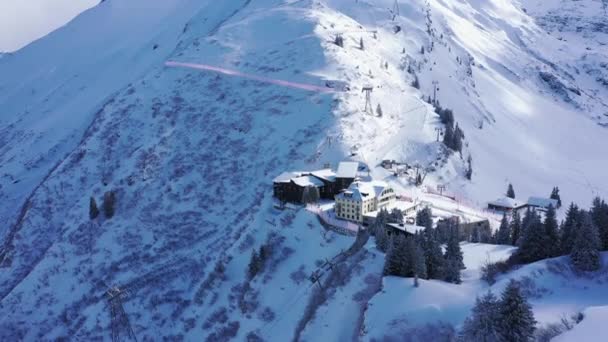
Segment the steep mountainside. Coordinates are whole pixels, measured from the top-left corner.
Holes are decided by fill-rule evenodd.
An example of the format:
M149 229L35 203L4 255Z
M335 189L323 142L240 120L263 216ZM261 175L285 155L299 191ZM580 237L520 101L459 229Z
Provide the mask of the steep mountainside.
M415 197L421 190L375 166L387 158L433 167L424 185L444 184L462 201L480 204L501 194L511 181L521 196L545 194L558 184L565 200L586 203L592 193L608 195L604 172L607 162L600 149L607 144L608 87L604 84L608 54L603 26L592 9L561 21L558 3L525 0L525 6L515 1L399 1L399 15L391 15L393 1L301 0L165 1L107 0L52 34L0 60L0 235L0 337L7 340L106 339L176 339L220 341L229 339L312 340L323 330L338 340L357 339L370 319L364 311L382 284L383 255L362 241L325 231L307 211L278 211L272 208L271 179L286 170L314 168L351 157L368 165L373 175L391 182L397 190ZM466 137L462 154L450 152L435 138L443 126L427 100L436 84L440 106L451 108ZM336 256L344 276L327 279L330 288L319 290L307 279L312 271ZM114 217L89 220L89 200L92 195L99 203L107 190L116 193L116 208ZM249 284L245 274L252 248L269 247L269 262L263 273ZM381 107L382 116L365 114L362 87L372 86L372 110ZM166 61L193 63L205 70L165 66ZM473 181L464 178L468 155L473 159ZM341 47L333 43L340 33L345 41ZM580 36L591 50L581 51ZM597 0L577 1L595 7ZM577 21L589 23L579 32ZM324 330L327 321L339 326ZM411 86L417 76L421 89ZM292 84L308 84L310 91Z

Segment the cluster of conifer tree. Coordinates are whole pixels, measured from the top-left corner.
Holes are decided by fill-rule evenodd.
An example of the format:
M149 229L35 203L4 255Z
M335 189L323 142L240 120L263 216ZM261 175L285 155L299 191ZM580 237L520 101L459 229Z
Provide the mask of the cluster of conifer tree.
M114 191L109 191L104 194L102 207L105 217L109 219L113 217L115 212L116 197ZM97 203L94 197L90 197L89 206L89 218L92 220L96 219L100 213Z
M437 103L435 105L435 111L439 116L441 121L445 126L445 130L443 138L443 143L450 149L457 152L461 152L463 144L462 141L464 137L464 133L457 123L455 122L454 117L453 111L451 109L443 108Z
M248 266L247 270L247 274L249 279L253 279L257 274L261 272L264 268L269 256L269 247L265 244L261 246L260 245L259 250L253 249Z
M505 213L503 217L499 228L495 236L496 243L514 245L519 247L517 251L512 257L511 262L521 264L564 255L569 255L574 266L581 271L592 271L600 268L600 251L608 250L608 204L598 197L593 200L591 210L585 210L572 203L567 210L565 220L559 225L557 220L555 208L551 206L544 214L544 220L535 210L527 210L521 219L518 211L514 211L509 218Z
M465 320L459 337L461 341L472 342L487 342L510 341L516 342L533 341L536 322L531 307L522 293L518 282L511 280L503 292L500 299L490 292L480 298L477 299L470 316Z
M417 278L430 279L439 279L454 283L461 283L460 271L464 269L463 256L459 243L458 225L454 223L447 229L446 248L444 253L441 247L442 242L437 229L433 228L432 211L428 207L418 212L416 219L417 225L426 228L421 232L416 232L413 236L387 230L386 223L393 222L402 222L403 216L400 211L394 210L390 213L385 210L381 210L371 228L371 232L375 235L378 248L386 252L384 274L405 277L414 277L417 285Z

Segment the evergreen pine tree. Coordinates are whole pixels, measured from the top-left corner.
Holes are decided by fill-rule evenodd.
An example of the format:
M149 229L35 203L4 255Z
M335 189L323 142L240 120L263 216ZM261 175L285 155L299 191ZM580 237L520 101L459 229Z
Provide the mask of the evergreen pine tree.
M546 250L546 257L555 257L560 255L558 225L556 217L556 212L554 206L550 206L545 215L545 218L543 223L544 229L544 237L545 241L544 243Z
M445 279L446 281L458 284L462 282L461 281L460 270L465 268L463 261L463 256L458 240L458 235L457 230L451 228L451 233L446 246L446 251L444 255L445 261Z
M467 159L467 168L465 172L465 175L466 179L471 180L472 178L472 171L473 173L472 166L472 158L470 154Z
M423 249L415 238L410 239L413 244L413 250L412 259L414 276L416 279L416 284L418 283L417 279L420 278L426 279L427 277L426 261Z
M400 239L398 236L394 236L390 241L387 249L385 257L385 261L383 269L383 275L387 276L390 275L399 276L401 272L401 262L404 257L404 253L397 245Z
M439 244L447 243L452 233L452 229L457 229L457 226L454 220L449 218L447 219L442 219L438 221L436 227L434 231L435 235L435 238Z
M464 134L462 130L459 126L457 122L456 125L454 129L453 137L452 146L451 148L455 151L460 152L462 151L462 140L464 136Z
M486 224L482 224L480 228L479 227L480 237L480 242L483 243L495 243L494 237L492 231L488 221L488 223Z
M500 227L499 227L496 239L496 243L506 245L511 244L511 228L508 221L505 212L501 221Z
M550 197L552 199L557 200L557 208L559 209L562 205L562 204L559 192L559 188L557 186L553 188Z
M115 195L113 191L109 191L104 194L103 203L104 215L105 213L106 218L110 218L114 216L115 210Z
M267 245L263 245L259 247L258 257L259 265L258 267L259 271L263 270L270 253L269 247L265 246Z
M520 229L520 234L519 232L520 237L516 244L517 246L521 246L522 240L525 236L527 230L530 225L533 218L537 218L538 216L535 212L528 207L522 219Z
M397 208L393 208L389 214L388 212L388 222L395 223L403 223L404 217L403 212Z
M500 303L496 296L491 292L488 291L483 297L477 299L470 316L466 318L460 336L460 340L464 342L499 342L499 313Z
M458 239L458 233L457 229L452 229L449 237L447 242L446 249L444 257L445 257L446 261L454 261L454 263L458 269L466 269L463 260L463 255Z
M390 216L388 212L385 208L383 208L377 213L376 218L371 226L372 227L371 231L372 235L375 235L377 231L381 228L385 228L387 223L389 223L389 216Z
M343 43L344 41L342 35L336 35L334 42L334 44L338 46L343 47Z
M426 266L427 274L427 279L444 279L445 269L445 260L440 246L435 237L434 229L431 227L426 227L423 233L424 239L423 250L424 248Z
M521 236L521 221L519 213L517 210L513 210L512 214L512 218L510 224L511 240L511 244L513 245L517 245L517 243Z
M96 201L94 197L90 197L89 216L91 220L92 220L98 217L99 213L99 209L98 209Z
M446 260L445 264L444 279L447 283L448 282L456 284L460 284L462 282L461 277L460 271L461 271L457 264L457 262L453 260Z
M428 206L423 209L417 212L416 217L416 224L419 226L427 228L432 228L433 224L432 217L432 210Z
M387 252L389 247L390 247L390 237L388 234L386 227L380 227L376 232L376 244L378 249L384 252Z
M258 273L260 270L260 259L256 250L254 249L252 252L248 266L248 275L249 279L253 279Z
M362 38L360 38L360 43L359 41L360 47L359 45L360 49L360 50L364 50L364 43Z
M383 271L384 275L390 275L404 277L414 277L418 276L425 277L426 273L423 257L422 252L416 243L414 237L407 237L403 235L395 235L391 238L391 242L385 260L384 270Z
M515 281L511 280L502 294L498 310L498 332L500 337L499 341L510 342L524 342L533 341L536 321L535 321L531 307L521 292L519 284Z
M452 125L450 124L446 124L443 140L444 145L450 149L454 149L454 129Z
M601 242L600 250L608 250L608 204L603 200L597 197L593 201L591 211L591 215L594 225L597 227Z
M513 186L511 183L509 183L507 193L506 191L506 196L510 198L515 199L515 194Z
M414 76L414 80L412 81L411 86L417 89L420 89L420 84L418 76L415 73Z
M469 241L473 243L479 243L481 239L481 235L479 227L476 224L472 229L470 236Z
M548 255L546 243L545 230L543 225L540 220L539 216L533 211L530 211L530 213L526 215L528 218L527 223L527 227L524 232L524 236L521 240L520 246L516 253L517 261L523 263L531 263L540 260L545 259Z
M578 221L579 211L578 207L573 203L571 203L567 211L565 220L562 223L560 231L560 254L565 255L571 253L574 242L576 235L576 225Z
M379 117L382 117L383 116L383 112L380 104L377 104L376 112Z
M574 266L581 271L594 271L599 269L601 265L601 262L599 250L601 243L597 229L594 224L589 213L585 212L581 212L578 217L577 227L575 239L570 258Z

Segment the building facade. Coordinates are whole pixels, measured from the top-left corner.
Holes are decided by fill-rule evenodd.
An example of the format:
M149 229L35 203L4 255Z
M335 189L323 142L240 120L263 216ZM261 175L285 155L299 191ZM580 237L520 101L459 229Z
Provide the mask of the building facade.
M335 213L338 218L352 221L362 223L364 222L364 218L368 213L376 211L386 206L394 201L396 196L394 191L387 183L380 181L363 182L359 181L354 181L348 188L335 196Z
M282 202L299 203L307 202L310 198L309 194L312 192L317 193L320 199L333 200L336 195L342 190L347 189L355 179L359 164L358 162L340 162L337 173L328 168L314 171L302 172L285 172L278 176L273 181L273 196Z

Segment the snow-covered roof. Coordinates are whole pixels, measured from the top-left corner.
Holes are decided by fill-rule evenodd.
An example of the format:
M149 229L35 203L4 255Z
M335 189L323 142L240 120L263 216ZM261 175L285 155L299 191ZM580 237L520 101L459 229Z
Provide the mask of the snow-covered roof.
M319 170L311 172L312 175L318 178L326 180L332 182L334 182L337 174L330 169L321 169L323 170Z
M321 187L324 185L322 181L312 176L302 176L300 177L294 178L292 179L295 184L302 187L313 186L317 187Z
M524 205L525 203L516 199L514 199L507 197L503 197L496 200L490 202L487 204L500 207L511 208L511 209L518 208Z
M426 227L409 224L401 223L387 223L387 225L394 228L405 232L414 235L416 232L421 231L425 229L425 228Z
M546 208L549 208L549 206L554 206L552 207L557 208L557 204L558 204L557 200L548 198L534 197L529 197L527 204L531 206Z
M300 173L292 172L283 172L272 181L275 183L289 183L291 180L292 179L300 176Z
M340 162L336 173L336 177L341 178L355 178L357 174L358 170L359 164L358 162Z
M375 197L379 197L382 193L388 186L387 182L379 181L364 182L362 181L355 181L347 189L335 197L347 197L359 201L367 200L367 199Z

